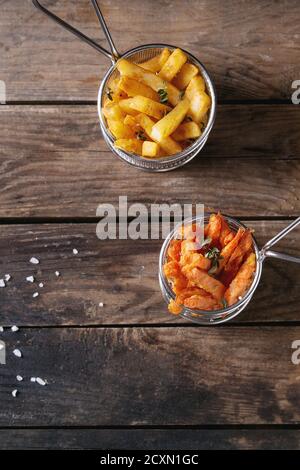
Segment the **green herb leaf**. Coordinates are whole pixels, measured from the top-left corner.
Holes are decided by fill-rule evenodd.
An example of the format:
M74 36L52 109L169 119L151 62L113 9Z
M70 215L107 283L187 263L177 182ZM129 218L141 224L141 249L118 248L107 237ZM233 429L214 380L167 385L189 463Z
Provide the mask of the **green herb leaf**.
M210 259L217 258L219 257L220 251L217 247L212 247L210 250L209 249L205 255L205 257Z
M185 90L181 90L179 96L180 99L182 100L185 94Z
M220 250L216 247L212 247L205 255L206 258L211 259L211 267L208 272L210 274L215 274L219 266L219 260L223 258L220 254Z
M160 101L160 103L164 103L163 104L168 102L168 94L166 89L159 89L158 92L159 97Z
M112 101L113 101L113 96L112 98L113 91L108 87L107 91L106 89L106 94L108 98Z
M136 136L138 140L140 140L145 141L146 139L146 137L144 133L142 132L144 131L138 131L137 133L136 131Z

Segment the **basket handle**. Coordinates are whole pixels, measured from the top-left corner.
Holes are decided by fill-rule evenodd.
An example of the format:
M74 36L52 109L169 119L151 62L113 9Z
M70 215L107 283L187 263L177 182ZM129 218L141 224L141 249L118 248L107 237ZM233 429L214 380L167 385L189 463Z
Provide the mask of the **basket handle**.
M99 7L97 0L91 0L102 28L111 50L110 52L101 46L92 39L88 37L84 34L66 22L46 8L37 0L32 0L34 6L41 10L45 14L61 26L73 34L78 38L92 47L110 59L114 64L119 56L108 29L103 16Z
M290 255L273 251L269 249L289 233L292 230L300 224L300 217L296 219L281 231L264 245L260 252L260 254L262 261L267 257L270 257L298 263L300 263L300 257Z

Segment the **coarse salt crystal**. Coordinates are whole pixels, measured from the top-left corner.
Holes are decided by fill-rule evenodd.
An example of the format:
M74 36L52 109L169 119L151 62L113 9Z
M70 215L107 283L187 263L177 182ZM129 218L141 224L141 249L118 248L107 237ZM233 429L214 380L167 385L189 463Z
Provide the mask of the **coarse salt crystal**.
M35 257L33 257L30 259L30 263L34 264L36 264L34 265L39 264L39 260Z
M4 329L1 325L0 328L0 332L4 332Z
M33 294L33 298L35 298L39 296L39 294L40 293L36 292L34 293Z
M23 382L23 377L21 375L17 375L16 377L17 381L21 382L22 380Z
M19 328L15 325L11 327L11 331L14 332L20 331L19 330Z
M55 274L58 278L60 276L60 272L59 271L55 271Z
M4 279L0 279L0 288L4 288L6 286L5 283Z
M18 392L18 390L16 389L12 391L12 396L15 398L17 396Z
M35 377L31 377L30 380L31 382L35 383L36 382L36 378Z
M20 350L18 349L14 349L13 353L16 357L21 358L22 356L22 354Z
M6 282L7 281L8 282L11 278L12 277L8 274L5 274L4 278Z
M39 287L42 288L44 287L44 285L41 281L41 283L39 283Z
M46 385L46 381L39 377L38 378L37 376L36 381L39 385L44 386Z
M75 247L73 250L73 254L76 255L78 254L78 251Z
M103 307L104 306L103 302L100 302L99 305L99 307Z
M26 281L33 283L34 281L34 276L28 276L27 278L26 276Z

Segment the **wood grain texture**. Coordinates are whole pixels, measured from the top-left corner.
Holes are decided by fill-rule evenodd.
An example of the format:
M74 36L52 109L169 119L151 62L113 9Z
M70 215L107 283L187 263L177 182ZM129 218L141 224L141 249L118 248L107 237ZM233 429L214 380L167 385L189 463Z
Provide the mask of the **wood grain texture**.
M122 324L185 323L182 319L170 315L163 300L158 283L158 258L162 242L158 240L112 240L100 241L96 236L96 224L47 224L43 225L15 225L1 226L0 241L1 277L7 272L13 277L5 289L0 289L0 325L113 325ZM279 260L266 260L261 282L252 300L247 308L234 322L268 322L299 321L300 289L300 265ZM254 229L260 246L286 226L288 221L277 222L253 221L247 224ZM299 255L300 237L300 229L296 229L275 248L279 251ZM28 260L35 255L40 261L39 266L33 266ZM25 281L28 275L34 275L36 281L33 285ZM80 253L75 257L72 252L73 248L77 248ZM35 291L41 292L38 298L31 297ZM44 288L38 288L39 281L44 283ZM57 269L61 274L59 278L54 275ZM104 302L104 307L99 307L100 302Z
M1 366L1 397L0 426L99 426L179 425L290 424L300 423L299 367L291 363L291 343L300 337L300 327L283 327L279 328L261 327L186 328L169 327L161 328L150 327L146 328L72 329L68 328L40 329L23 329L16 333L6 332L0 336L6 343L8 357L6 366ZM24 381L17 386L20 392L16 399L11 396L11 390L16 387L16 374L22 374ZM29 382L32 376L45 378L49 383L45 387ZM20 360L12 355L12 349L18 346L24 354Z
M223 99L290 99L292 81L299 79L300 71L299 61L295 59L299 53L299 26L300 16L297 0L282 0L276 3L271 0L232 1L229 6L217 0L155 1L155 9L151 0L132 0L125 5L122 1L102 0L101 6L115 41L121 52L141 44L157 42L170 43L186 49L195 55L207 66L216 84L219 97ZM66 100L95 99L99 82L109 66L108 60L51 22L33 7L30 0L3 0L1 5L0 32L0 52L3 65L0 78L7 83L8 100ZM45 4L68 21L107 47L92 7L86 0L79 0L71 3L67 0L57 0L49 2L45 0Z
M79 217L95 216L97 206L101 203L118 203L119 195L127 195L129 202L155 203L172 202L185 203L200 202L233 215L243 216L298 215L300 211L298 184L300 167L298 107L292 105L272 106L236 106L220 106L216 127L209 139L208 144L194 161L182 168L166 174L151 174L139 171L122 162L106 148L99 130L96 106L3 106L0 110L0 126L2 130L2 138L0 146L0 217Z
M24 449L71 449L86 449L105 450L109 449L128 450L183 450L234 450L238 449L243 450L300 450L300 430L271 429L265 430L221 430L207 429L201 430L184 428L184 429L97 429L40 429L36 430L24 429L0 430L0 449Z

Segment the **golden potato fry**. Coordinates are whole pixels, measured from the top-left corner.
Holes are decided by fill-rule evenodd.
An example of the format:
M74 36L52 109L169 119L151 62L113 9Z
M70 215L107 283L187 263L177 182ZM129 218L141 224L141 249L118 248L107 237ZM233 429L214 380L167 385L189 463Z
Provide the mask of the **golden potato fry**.
M131 107L131 105L133 98L129 98L120 101L119 104L120 107L124 113L133 116L135 116L140 113Z
M173 133L180 124L186 115L190 107L190 103L188 99L185 98L179 102L170 112L153 126L151 134L152 139L159 142Z
M159 72L169 57L170 55L170 51L166 48L164 48L160 54L145 62L139 64L139 66L154 73L155 73Z
M161 103L156 102L150 99L143 96L138 95L130 99L130 107L135 110L158 119L162 119L170 109L169 107Z
M111 103L110 105L105 106L102 110L103 113L106 118L107 119L116 120L123 120L125 116L125 114L121 107L120 108L119 104L115 104Z
M251 285L253 277L256 267L256 257L254 253L251 253L241 267L235 277L226 291L224 297L229 307L238 301L240 297L244 295Z
M163 78L162 79L170 82L176 75L180 70L187 60L187 56L186 55L182 50L177 48L171 54L161 69L159 73L159 77Z
M132 63L125 59L120 59L117 64L117 68L122 76L127 76L136 80L141 81L157 92L160 90L166 90L167 92L168 101L174 106L180 101L181 96L181 92L175 86L170 83L168 83L157 75L137 65Z
M134 130L130 127L126 125L121 121L116 121L110 120L108 119L107 121L109 129L116 139L127 139L134 138L135 136Z
M133 97L137 95L140 95L151 99L155 101L159 102L159 97L157 92L156 92L151 88L143 83L129 77L124 76L120 78L119 84L119 88L125 92L128 96Z
M114 78L116 79L111 80L108 85L106 91L105 89L106 95L105 105L108 103L117 103L122 99L124 99L128 97L126 93L122 90L119 87L119 78Z
M142 156L147 157L155 157L159 156L159 146L156 142L148 141L144 141L142 145Z
M128 114L127 114L123 122L124 122L124 124L130 127L135 129L140 127L136 121L134 117Z
M128 152L133 153L140 155L141 155L142 149L142 143L140 140L134 139L118 139L114 142L115 147L122 149Z
M199 72L198 68L194 65L189 63L185 63L182 67L178 74L174 77L172 84L180 90L181 90L185 89L189 84L193 77L195 77Z
M195 93L199 93L204 92L206 88L204 79L203 78L201 75L198 75L193 78L192 78L187 87L185 93L187 97L191 100Z
M185 122L178 126L178 128L172 133L171 137L176 141L183 141L189 139L194 139L198 138L201 134L201 132L200 128L198 124L192 121L188 122Z
M181 151L182 150L181 146L170 137L169 137L157 142L160 146L167 154L168 155L172 155L177 153ZM150 138L151 138L151 132L154 124L155 124L153 120L144 114L139 114L135 119L145 131ZM155 139L152 140L156 141Z

